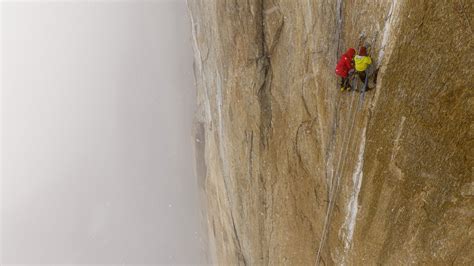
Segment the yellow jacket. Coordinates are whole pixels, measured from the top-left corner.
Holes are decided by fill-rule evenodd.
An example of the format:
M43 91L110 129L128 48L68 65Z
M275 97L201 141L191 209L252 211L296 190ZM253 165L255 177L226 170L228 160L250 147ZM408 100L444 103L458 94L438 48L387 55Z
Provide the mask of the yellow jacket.
M364 56L356 55L354 58L355 66L355 70L360 72L365 71L372 62L370 57L368 56Z

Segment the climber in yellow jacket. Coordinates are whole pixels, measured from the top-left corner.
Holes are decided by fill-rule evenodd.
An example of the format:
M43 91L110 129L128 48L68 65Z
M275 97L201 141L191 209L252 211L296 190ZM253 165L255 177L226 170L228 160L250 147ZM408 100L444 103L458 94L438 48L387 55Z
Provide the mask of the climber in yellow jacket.
M360 47L358 55L354 56L355 69L362 83L365 83L366 74L366 70L372 62L371 58L367 55L366 47L362 46L363 47ZM369 89L371 88L366 88Z

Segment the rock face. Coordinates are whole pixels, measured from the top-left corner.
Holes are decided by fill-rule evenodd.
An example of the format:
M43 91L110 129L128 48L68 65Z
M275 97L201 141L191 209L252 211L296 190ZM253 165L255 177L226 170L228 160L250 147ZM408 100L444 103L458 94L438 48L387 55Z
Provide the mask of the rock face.
M253 265L344 265L469 264L474 262L473 220L474 216L473 159L474 114L473 81L473 1L415 1L267 0L193 0L188 2L192 22L199 110L196 115L198 170L206 201L210 245L215 262L224 265L248 264ZM340 92L334 69L337 59L346 49L366 43L374 63L370 71L378 70L376 88L363 94L355 92ZM362 82L355 80L356 87L362 88Z

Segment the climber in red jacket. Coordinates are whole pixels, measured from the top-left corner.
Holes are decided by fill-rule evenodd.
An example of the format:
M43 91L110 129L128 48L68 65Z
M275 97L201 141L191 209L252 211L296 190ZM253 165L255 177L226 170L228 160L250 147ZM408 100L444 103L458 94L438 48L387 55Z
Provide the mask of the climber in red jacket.
M354 67L353 60L355 53L355 49L353 48L349 48L341 57L337 64L336 69L335 71L337 75L341 77L341 91L344 91L346 88L349 89L351 88L350 84L348 84L349 79L349 75L351 75L354 71Z

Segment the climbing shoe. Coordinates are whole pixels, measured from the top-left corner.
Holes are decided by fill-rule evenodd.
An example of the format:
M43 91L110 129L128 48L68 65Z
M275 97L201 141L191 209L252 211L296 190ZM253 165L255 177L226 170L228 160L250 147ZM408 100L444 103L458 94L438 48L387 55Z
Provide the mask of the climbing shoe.
M341 93L342 91L343 93L346 88L345 87L341 87L340 89Z

